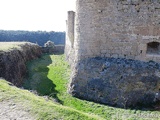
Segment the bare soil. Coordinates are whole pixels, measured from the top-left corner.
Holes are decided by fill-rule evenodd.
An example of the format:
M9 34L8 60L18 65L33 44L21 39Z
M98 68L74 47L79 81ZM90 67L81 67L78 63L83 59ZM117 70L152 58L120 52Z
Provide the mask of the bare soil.
M32 115L28 112L30 111L26 109L23 107L24 106L17 103L12 102L14 101L2 101L4 102L0 102L0 120L34 120L33 116L30 116Z

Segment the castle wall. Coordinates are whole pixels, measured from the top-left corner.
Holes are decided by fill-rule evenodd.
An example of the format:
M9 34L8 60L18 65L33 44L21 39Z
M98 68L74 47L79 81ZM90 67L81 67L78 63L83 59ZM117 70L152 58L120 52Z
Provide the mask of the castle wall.
M74 36L75 30L74 32L75 20L75 12L73 11L68 11L68 17L66 23L66 29L67 27L66 34L66 38L65 49L65 53L67 60L71 63L72 60L73 62L74 56Z
M160 42L160 1L158 0L101 0L77 0L76 21L75 26L76 24L75 31L76 29L75 38L75 53L77 60L81 59L98 56L103 57L110 57L121 58L134 59L146 61L152 60L156 61L160 61L159 54L147 54L147 44L150 42Z
M67 55L74 55L74 59L69 59L72 66L72 71L70 84L69 89L69 93L76 97L83 99L114 106L125 108L129 107L131 108L145 106L151 107L155 103L154 99L156 94L160 87L160 64L155 62L160 62L160 0L76 0L77 7L76 7L74 43L72 49L75 53ZM67 56L70 58L72 56ZM150 62L143 62L148 61Z

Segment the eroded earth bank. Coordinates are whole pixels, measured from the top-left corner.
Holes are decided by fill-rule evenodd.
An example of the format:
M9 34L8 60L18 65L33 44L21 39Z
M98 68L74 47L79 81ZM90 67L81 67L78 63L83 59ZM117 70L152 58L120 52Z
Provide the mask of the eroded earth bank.
M21 85L23 81L23 77L25 77L27 71L26 66L26 62L34 59L40 57L42 53L41 54L41 49L38 45L31 43L24 43L22 44L17 44L18 48L14 48L9 50L3 51L2 49L0 52L0 77L1 77L12 83L17 86L19 86Z

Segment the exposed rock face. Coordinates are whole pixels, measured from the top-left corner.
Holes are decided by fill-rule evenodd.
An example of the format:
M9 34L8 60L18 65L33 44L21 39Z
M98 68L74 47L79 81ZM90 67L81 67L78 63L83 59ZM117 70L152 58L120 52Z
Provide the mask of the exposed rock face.
M45 53L54 53L54 49L55 47L54 42L50 41L47 41L44 45L44 47L42 47L42 52Z
M89 100L101 103L124 108L130 107L145 106L149 106L153 105L156 94L159 90L160 86L160 64L153 62L144 62L132 60L123 59L107 58L102 58L96 57L98 58L90 58L80 61L76 66L75 71L73 71L72 79L71 83L70 90L69 90L72 95L80 98Z
M64 45L55 45L54 42L50 41L46 41L48 42L43 45L45 46L41 48L43 53L56 54L63 54L64 52Z
M55 44L54 46L54 42L50 41L47 41L44 45L44 47L49 47L54 48Z
M13 83L14 85L19 86L22 84L23 80L23 78L26 74L26 62L30 60L34 59L41 56L41 49L38 45L30 43L26 43L22 45L21 46L22 50L16 49L10 51L4 52L5 51L0 51L0 77L2 77L7 80Z

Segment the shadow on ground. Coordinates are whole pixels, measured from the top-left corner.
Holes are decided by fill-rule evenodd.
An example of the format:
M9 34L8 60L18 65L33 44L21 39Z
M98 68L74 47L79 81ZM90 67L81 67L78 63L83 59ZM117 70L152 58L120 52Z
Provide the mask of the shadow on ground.
M55 91L56 84L55 86L54 81L50 80L48 77L49 68L48 67L52 62L51 57L50 59L50 55L46 54L47 55L43 55L41 58L28 62L27 67L28 71L27 76L25 79L25 81L23 85L24 89L27 89L31 91L36 93L41 96L46 96L50 98L53 98L55 101L60 103L63 104L61 100L59 100L59 98L57 96L58 91L56 89Z

